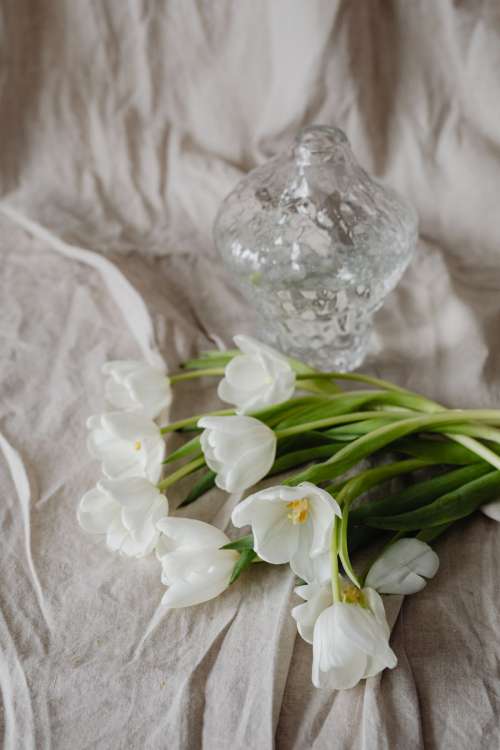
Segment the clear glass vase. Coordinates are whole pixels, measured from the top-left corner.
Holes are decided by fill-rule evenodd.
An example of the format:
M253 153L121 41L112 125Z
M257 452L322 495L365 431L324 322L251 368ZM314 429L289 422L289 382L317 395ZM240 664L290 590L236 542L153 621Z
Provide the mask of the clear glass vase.
M345 134L335 127L312 126L302 130L288 150L250 172L224 200L217 216L214 229L215 242L226 266L253 307L257 317L260 338L286 353L323 370L353 370L361 364L367 351L374 313L402 276L414 252L417 234L417 218L414 210L390 189L377 183L357 164Z

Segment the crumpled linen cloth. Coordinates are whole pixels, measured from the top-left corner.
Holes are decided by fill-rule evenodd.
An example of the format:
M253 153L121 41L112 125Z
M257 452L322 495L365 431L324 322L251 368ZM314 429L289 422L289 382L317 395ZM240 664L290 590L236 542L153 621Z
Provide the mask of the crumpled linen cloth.
M6 748L208 749L349 750L494 748L500 743L500 526L481 516L457 526L437 543L442 569L424 591L403 601L391 637L400 665L346 693L319 692L310 685L311 650L298 636L289 610L297 601L290 572L260 565L217 600L187 611L165 612L158 607L163 592L156 560L121 560L79 529L74 513L81 495L98 480L99 470L85 450L87 415L104 410L101 364L107 359L137 357L157 347L171 370L201 348L228 345L234 332L252 332L248 310L218 262L209 232L218 203L243 173L282 148L301 125L317 122L342 126L365 168L412 200L420 215L421 242L414 263L377 317L375 341L365 369L455 407L499 405L500 243L500 8L497 2L350 2L275 0L271 2L108 0L101 3L67 0L5 0L0 10L1 200L72 244L103 254L143 300L152 340L141 348L138 332L110 289L109 270L55 250L0 211L0 434L0 646L1 730ZM212 383L178 385L172 417L217 407ZM185 512L226 528L235 499L213 491ZM189 482L170 493L173 506Z

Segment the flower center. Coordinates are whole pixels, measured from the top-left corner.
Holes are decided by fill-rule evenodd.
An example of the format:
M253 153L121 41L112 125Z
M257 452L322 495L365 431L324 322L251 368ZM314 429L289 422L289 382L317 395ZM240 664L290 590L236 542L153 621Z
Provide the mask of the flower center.
M141 442L140 440L136 440L134 444L134 450L139 451L141 450L142 446Z
M306 523L309 513L309 500L305 497L300 499L287 503L287 508L291 510L287 515L288 518L294 525Z
M363 606L365 606L364 596L362 590L353 585L348 585L344 587L342 594L342 600L346 603L357 604Z

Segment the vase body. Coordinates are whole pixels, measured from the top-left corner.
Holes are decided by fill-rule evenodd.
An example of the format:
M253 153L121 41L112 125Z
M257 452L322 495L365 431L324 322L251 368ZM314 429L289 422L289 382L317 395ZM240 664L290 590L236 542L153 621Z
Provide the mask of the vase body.
M301 130L289 150L250 172L223 201L214 228L214 240L224 263L254 309L262 339L283 352L322 370L350 370L360 366L368 347L372 316L402 276L414 252L417 234L417 219L414 210L390 189L377 183L357 164L345 134L337 128L314 126Z

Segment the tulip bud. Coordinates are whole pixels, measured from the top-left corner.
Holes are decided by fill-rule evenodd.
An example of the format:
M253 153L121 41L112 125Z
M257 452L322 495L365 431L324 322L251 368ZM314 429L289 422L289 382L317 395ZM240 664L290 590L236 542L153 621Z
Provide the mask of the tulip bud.
M286 401L292 397L295 389L295 375L286 357L269 347L250 337L242 335L238 335L233 338L236 344L242 353L234 357L225 368L225 376L221 381L218 388L218 394L221 400L236 405L238 414L243 414L265 408Z

